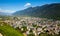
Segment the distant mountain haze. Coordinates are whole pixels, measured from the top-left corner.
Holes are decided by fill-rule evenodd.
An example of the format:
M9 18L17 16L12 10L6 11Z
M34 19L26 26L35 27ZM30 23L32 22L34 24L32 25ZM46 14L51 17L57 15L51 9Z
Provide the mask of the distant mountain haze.
M10 13L8 13L0 12L0 16L3 15L3 16L10 15L12 14Z

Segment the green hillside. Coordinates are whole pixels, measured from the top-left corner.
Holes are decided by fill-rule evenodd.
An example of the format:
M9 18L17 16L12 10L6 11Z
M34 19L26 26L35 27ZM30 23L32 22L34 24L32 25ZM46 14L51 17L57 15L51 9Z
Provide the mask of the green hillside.
M3 22L4 23L0 22L0 33L4 34L2 35L5 36L23 36L23 34L19 32L5 23Z

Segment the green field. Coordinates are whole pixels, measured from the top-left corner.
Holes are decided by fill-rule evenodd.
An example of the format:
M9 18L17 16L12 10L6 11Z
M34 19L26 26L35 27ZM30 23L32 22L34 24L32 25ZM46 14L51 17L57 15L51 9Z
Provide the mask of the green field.
M19 32L10 26L5 23L1 23L0 21L0 33L4 34L2 35L5 36L23 36L23 34Z

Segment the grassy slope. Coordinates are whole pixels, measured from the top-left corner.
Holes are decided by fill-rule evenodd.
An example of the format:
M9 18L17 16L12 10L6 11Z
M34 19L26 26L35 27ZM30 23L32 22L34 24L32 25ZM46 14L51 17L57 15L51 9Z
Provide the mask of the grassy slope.
M2 27L1 24L3 23L0 23L0 33L1 33L5 36L22 36L24 35L13 28L8 25L5 24L4 23Z

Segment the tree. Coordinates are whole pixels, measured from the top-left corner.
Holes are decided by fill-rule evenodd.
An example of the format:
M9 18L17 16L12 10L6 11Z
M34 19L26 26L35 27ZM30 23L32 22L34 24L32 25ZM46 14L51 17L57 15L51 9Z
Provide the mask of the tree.
M27 27L25 26L20 27L24 29L23 30L22 32L26 32L27 31Z
M32 33L31 33L26 36L36 36Z

